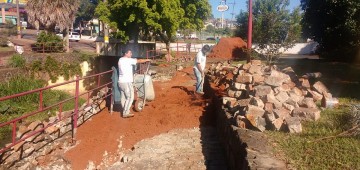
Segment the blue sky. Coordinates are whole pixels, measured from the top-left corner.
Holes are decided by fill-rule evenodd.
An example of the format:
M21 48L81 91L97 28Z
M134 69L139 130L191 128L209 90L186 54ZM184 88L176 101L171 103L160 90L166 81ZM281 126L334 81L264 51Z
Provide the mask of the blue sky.
M235 2L234 11L234 20L237 14L238 15L240 12L240 10L247 11L248 8L247 5L248 0L226 0L227 5L229 6L229 10L225 11L224 14L224 18L231 19L231 14L233 10L233 4L230 4ZM220 4L221 0L209 0L210 4L212 7L212 12L215 18L221 18L221 12L217 11L216 7ZM289 9L294 9L295 7L300 5L300 0L290 0L290 4Z

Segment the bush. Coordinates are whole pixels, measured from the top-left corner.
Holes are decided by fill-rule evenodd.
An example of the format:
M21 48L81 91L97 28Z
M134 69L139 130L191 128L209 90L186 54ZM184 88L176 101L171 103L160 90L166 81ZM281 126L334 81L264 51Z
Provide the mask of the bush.
M8 39L7 36L3 35L5 34L4 31L0 31L0 47L7 47L7 43Z
M12 56L9 61L9 65L12 67L15 67L24 68L26 63L26 59L22 56L18 54L16 54Z
M47 33L43 31L37 36L37 43L35 44L38 49L41 50L43 49L44 51L49 52L63 52L64 50L64 45L63 41L60 37L53 33Z

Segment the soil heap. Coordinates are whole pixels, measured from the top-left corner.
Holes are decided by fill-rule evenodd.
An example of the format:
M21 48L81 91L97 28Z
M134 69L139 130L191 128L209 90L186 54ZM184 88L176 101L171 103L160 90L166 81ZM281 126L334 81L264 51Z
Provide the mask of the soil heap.
M245 41L239 37L235 37L231 38L221 38L218 44L214 46L211 52L208 56L208 57L213 58L234 59L237 58L241 58L246 57L243 49L247 47L247 45Z

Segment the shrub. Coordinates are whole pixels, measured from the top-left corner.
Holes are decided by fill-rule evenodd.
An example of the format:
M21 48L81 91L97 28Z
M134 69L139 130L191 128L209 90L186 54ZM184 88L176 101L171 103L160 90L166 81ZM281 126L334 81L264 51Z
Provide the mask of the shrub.
M43 49L44 51L49 52L60 52L64 51L64 45L63 41L60 37L53 33L47 33L43 31L37 36L37 43L35 44L38 49L41 50Z
M26 63L26 59L22 56L18 54L16 54L12 56L9 61L9 65L13 67L15 67L24 68Z

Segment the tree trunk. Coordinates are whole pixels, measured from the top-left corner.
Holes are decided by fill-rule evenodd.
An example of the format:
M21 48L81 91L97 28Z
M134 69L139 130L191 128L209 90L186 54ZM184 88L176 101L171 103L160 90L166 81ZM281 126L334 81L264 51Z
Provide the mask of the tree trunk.
M64 32L65 32L65 37L64 42L65 40L65 50L68 54L70 52L69 39L69 28L66 28Z
M132 27L131 31L130 29L129 41L127 45L126 45L128 50L129 49L131 50L133 54L133 58L139 58L141 54L140 53L139 48L140 50L138 41L139 35L139 29L137 25L135 23Z

